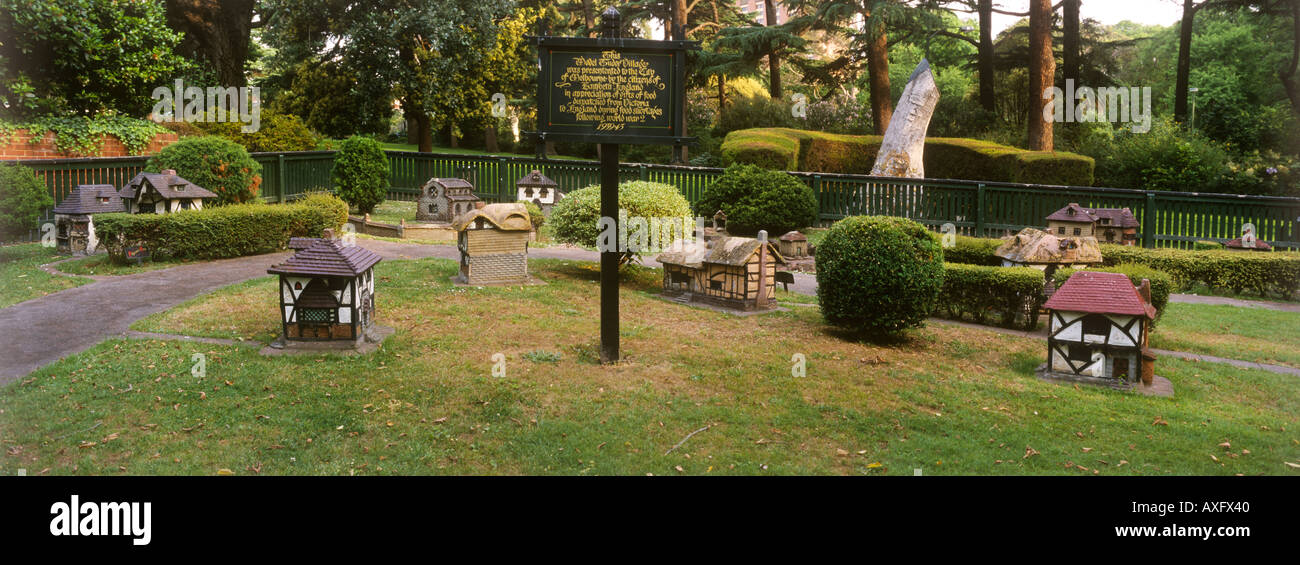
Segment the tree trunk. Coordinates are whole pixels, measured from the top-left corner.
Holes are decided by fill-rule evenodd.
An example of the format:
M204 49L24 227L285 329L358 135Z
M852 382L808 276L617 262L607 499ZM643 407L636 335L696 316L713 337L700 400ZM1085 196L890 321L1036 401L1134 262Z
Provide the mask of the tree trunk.
M868 25L873 27L875 33L868 44L868 66L870 93L874 130L877 135L884 135L892 117L893 110L890 87L888 52L888 46L884 23L871 19L869 12L864 12Z
M774 49L770 49L768 54L770 90L770 96L775 100L779 100L783 97L782 90L780 70L780 58ZM766 25L770 26L775 25L776 17L776 10L773 0L765 0Z
M675 31L673 39L686 40L685 35L688 11L686 0L674 0L671 26ZM687 146L674 146L672 161L676 164L685 164L689 159ZM686 121L686 108L687 100L684 96L682 118L678 126L679 131L678 136L687 136Z
M1290 64L1283 70L1278 73L1290 102L1293 114L1300 118L1300 85L1297 76L1297 70L1300 65L1300 0L1292 0L1291 4L1292 10L1292 30L1293 34L1292 47L1292 54Z
M911 178L924 178L923 152L928 126L940 96L927 61L923 60L914 71L899 100L898 112L894 113L882 141L871 174L875 176L889 176Z
M992 112L996 111L994 86L995 79L994 62L994 50L992 38L992 16L993 0L978 0L980 39L978 50L978 66L980 101L982 107L987 111Z
M583 13L585 26L587 31L587 37L598 37L598 30L595 23L594 15L593 0L582 0Z
M418 145L420 140L419 135L419 127L418 122L414 117L409 117L410 113L411 112L407 111L406 125L407 129L407 143L409 144Z
M165 0L167 26L173 30L182 32L184 36L176 48L177 53L189 55L206 62L215 70L221 87L240 87L248 85L243 68L248 57L253 14L256 0Z
M495 153L499 152L499 149L495 119L494 119L484 128L485 150L490 153Z
M417 125L418 152L431 152L433 147L432 138L432 119L427 113L421 112L416 112L414 118Z
M458 144L458 140L455 134L455 124L448 124L447 129L449 147L454 149L459 147Z
M1063 0L1062 6L1063 14L1063 80L1073 80L1077 85L1080 81L1080 12L1081 0Z
M1188 114L1188 94L1190 75L1190 51L1192 39L1193 23L1196 9L1193 0L1183 0L1183 14L1180 25L1179 48L1176 71L1174 118L1177 122L1185 122Z
M1055 71L1055 59L1052 52L1051 28L1052 20L1052 7L1051 0L1030 0L1029 74L1028 145L1031 150L1040 151L1053 151L1053 135L1052 124L1043 113L1047 101L1043 97L1046 90L1053 86Z

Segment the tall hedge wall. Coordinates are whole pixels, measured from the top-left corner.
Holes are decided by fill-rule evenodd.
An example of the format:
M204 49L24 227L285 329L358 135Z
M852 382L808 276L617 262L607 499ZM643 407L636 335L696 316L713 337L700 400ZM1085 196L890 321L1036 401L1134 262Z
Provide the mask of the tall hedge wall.
M1042 184L1089 186L1093 183L1094 162L1092 158L1067 152L1043 152L1029 151L979 140L952 138L927 138L924 157L926 177ZM782 170L856 174L869 174L882 140L881 136L856 136L783 128L754 128L730 132L721 146L723 167L738 162Z

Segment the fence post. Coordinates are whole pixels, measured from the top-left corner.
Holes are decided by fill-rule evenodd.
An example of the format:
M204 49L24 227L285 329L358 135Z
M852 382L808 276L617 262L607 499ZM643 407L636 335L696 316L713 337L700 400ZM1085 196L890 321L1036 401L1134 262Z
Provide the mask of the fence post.
M1147 192L1145 198L1145 202L1143 218L1143 231L1142 236L1144 248L1155 248L1156 215L1157 211L1156 202L1156 194L1153 192Z
M287 186L285 160L285 157L283 153L277 155L277 176L278 180L277 195L277 202L282 203L286 201L286 192Z
M639 164L638 167L639 180L644 181L648 181L648 167L644 164Z
M517 196L510 189L507 183L506 171L507 171L507 158L503 156L497 158L497 178L498 186L497 191L499 196L497 201L506 202L513 202Z
M978 238L983 238L985 234L985 214L986 196L985 185L978 182L976 195L977 199L975 213L975 232L974 236Z

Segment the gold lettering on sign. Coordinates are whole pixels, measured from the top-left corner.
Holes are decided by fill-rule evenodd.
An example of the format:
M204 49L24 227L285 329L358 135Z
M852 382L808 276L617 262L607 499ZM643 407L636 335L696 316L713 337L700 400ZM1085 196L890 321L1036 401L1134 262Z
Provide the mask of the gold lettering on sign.
M607 132L621 131L628 127L644 126L664 115L666 110L660 100L667 86L657 70L651 67L649 60L634 56L625 57L617 51L604 51L598 54L581 55L573 58L566 67L561 68L559 76L553 86L561 91L562 101L557 107L558 112L572 115L576 122L594 123L596 131Z

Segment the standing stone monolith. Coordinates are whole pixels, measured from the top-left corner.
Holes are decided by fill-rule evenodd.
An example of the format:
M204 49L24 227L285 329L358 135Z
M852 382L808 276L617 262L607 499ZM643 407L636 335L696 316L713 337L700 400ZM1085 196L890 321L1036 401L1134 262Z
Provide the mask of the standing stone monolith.
M924 178L923 154L926 131L940 95L936 85L927 60L923 58L911 75L885 133L871 175L913 178Z

